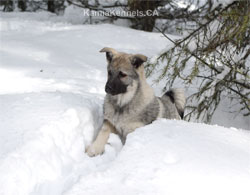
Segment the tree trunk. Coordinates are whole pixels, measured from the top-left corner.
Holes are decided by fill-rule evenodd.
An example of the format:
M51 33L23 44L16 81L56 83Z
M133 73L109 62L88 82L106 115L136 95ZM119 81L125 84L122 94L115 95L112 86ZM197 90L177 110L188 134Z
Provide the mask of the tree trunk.
M55 5L54 0L48 0L48 4L46 5L48 5L47 10L53 13L55 13Z
M22 9L20 10L22 11L26 11L27 5L26 4L26 0L18 0L18 8Z
M129 10L132 11L137 11L142 12L145 14L149 13L150 12L152 14L156 8L160 5L160 1L158 0L153 1L151 0L129 0L128 2ZM137 29L151 32L153 29L155 25L155 17L153 16L138 16L133 19L132 22L132 26L130 27Z
M14 10L14 8L13 1L11 0L6 0L5 3L3 11L6 12L10 12Z

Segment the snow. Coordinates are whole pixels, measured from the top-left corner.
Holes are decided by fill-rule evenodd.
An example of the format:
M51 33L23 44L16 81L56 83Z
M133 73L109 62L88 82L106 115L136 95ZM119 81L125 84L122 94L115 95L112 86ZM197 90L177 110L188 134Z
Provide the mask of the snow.
M217 126L213 126L201 124L189 123L182 121L167 120L163 119L157 121L152 124L137 130L128 136L128 140L119 155L105 171L90 174L81 178L80 181L65 195L80 195L83 191L87 194L118 194L157 194L169 194L173 195L186 194L203 194L207 195L214 194L249 194L250 168L249 148L250 138L244 132L233 129L228 129Z
M142 53L150 57L161 51L169 43L164 37L157 33L149 33L106 24L102 25L75 25L64 22L62 18L44 12L39 14L25 13L1 13L0 22L0 153L0 195L59 195L96 194L184 194L239 194L244 195L250 193L250 132L245 130L180 121L161 119L130 134L123 148L118 136L111 134L103 155L91 158L85 154L85 147L89 145L95 137L102 122L102 105L105 94L104 87L106 80L106 65L105 56L97 51L106 46L112 47L118 50L131 53ZM154 85L157 94L160 94L161 86Z
M216 0L214 1L213 2L213 8L212 6L213 9L220 5L223 5L221 6L225 7L233 2L233 0Z

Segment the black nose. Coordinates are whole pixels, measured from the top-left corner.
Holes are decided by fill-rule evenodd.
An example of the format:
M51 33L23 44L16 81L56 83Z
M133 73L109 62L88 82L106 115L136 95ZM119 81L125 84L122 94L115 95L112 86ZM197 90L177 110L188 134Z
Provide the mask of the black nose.
M105 92L111 94L112 94L114 90L113 90L111 86L107 84L105 87Z

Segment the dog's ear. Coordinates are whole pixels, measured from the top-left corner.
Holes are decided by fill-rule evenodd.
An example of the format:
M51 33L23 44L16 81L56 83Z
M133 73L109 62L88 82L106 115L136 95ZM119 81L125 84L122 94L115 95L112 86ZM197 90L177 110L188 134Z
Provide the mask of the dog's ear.
M140 67L143 63L147 61L147 57L141 54L136 54L132 56L131 60L131 64L136 68Z
M99 51L102 52L106 52L106 58L109 63L111 62L114 55L118 53L115 49L106 47L105 47L101 50Z

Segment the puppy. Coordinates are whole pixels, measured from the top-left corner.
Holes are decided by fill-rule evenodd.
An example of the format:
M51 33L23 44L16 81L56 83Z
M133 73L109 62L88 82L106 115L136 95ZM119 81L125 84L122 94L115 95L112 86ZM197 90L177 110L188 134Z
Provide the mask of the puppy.
M105 87L106 95L104 103L104 119L102 127L95 141L88 147L86 151L89 156L95 156L103 153L105 145L111 132L118 134L123 144L125 143L127 135L132 132L137 128L144 126L151 123L158 118L177 119L182 119L184 114L184 110L186 99L183 90L179 89L173 89L167 92L161 97L157 97L155 96L152 88L147 84L145 76L143 63L147 61L147 57L141 54L130 54L119 52L114 49L105 47L99 52L105 52L108 64L107 69L108 75L108 79Z

